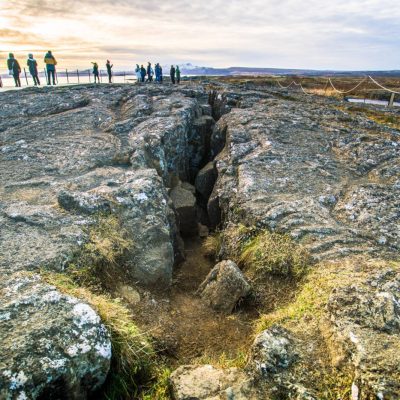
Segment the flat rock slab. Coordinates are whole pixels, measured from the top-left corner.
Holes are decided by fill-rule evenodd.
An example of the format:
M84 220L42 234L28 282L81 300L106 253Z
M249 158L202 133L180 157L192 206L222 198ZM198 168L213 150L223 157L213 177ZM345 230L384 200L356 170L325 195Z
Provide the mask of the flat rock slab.
M251 287L240 270L234 262L229 260L218 263L211 271L199 288L198 291L204 303L205 303L215 310L224 313L230 313L241 298L245 297L249 294Z

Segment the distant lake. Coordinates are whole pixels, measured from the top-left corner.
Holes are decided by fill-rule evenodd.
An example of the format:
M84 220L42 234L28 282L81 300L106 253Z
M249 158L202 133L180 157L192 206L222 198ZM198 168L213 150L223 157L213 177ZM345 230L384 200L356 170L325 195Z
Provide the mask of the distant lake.
M353 103L362 103L375 105L388 106L388 101L380 100L363 99L355 98L347 98L347 101ZM395 102L392 104L396 107L400 107L400 102Z

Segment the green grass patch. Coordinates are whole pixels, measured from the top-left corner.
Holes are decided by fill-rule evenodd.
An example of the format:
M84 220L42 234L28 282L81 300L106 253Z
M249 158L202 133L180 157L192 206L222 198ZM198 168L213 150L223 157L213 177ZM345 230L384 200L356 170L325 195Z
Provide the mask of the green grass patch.
M242 267L250 278L257 279L270 275L299 278L306 273L310 260L308 252L300 245L292 240L289 235L270 232L267 230L260 230L253 227L247 227L241 224L228 226L221 234L221 245L225 257L229 257Z
M306 272L309 262L309 256L306 250L291 239L289 235L283 234L272 233L268 231L262 231L244 245L239 261L240 264L246 267L249 272L254 276L261 276L267 274L300 277Z

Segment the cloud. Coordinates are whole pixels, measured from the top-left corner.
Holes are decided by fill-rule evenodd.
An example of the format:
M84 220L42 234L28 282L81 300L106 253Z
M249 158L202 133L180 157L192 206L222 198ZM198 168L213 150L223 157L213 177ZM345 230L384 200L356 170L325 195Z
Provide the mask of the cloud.
M315 0L211 0L205 2L182 0L157 1L119 0L15 0L6 4L0 11L0 24L4 26L1 43L3 48L19 48L51 46L65 65L87 64L94 57L112 57L116 66L124 68L149 57L163 58L165 63L187 61L205 65L211 63L216 66L238 65L313 68L362 69L377 68L394 68L400 65L400 55L398 39L400 32L400 8L393 6L393 0L333 0L326 2Z

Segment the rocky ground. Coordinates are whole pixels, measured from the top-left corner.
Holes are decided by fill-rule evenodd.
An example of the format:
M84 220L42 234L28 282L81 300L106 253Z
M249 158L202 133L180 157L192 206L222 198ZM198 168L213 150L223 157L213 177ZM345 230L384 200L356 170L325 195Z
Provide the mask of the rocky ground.
M82 399L103 385L110 367L112 337L95 311L84 302L62 292L42 280L43 271L67 272L78 270L94 242L102 264L110 263L109 275L99 277L106 290L129 306L138 325L152 336L160 350L177 369L169 379L172 398L177 399L323 399L398 399L400 391L400 270L397 262L399 247L400 185L399 130L372 121L363 111L356 112L337 100L263 87L248 82L232 84L215 81L178 87L116 85L34 89L3 93L0 99L0 297L0 399L24 399L67 398ZM304 255L308 269L300 274L271 270L264 252L267 235L290 242L289 253ZM200 363L206 353L241 350L248 347L247 363L225 369ZM117 264L106 251L113 247L112 235L123 237ZM214 238L213 260L207 259L197 243ZM108 226L107 237L92 239L100 220ZM255 338L252 324L261 315ZM205 240L211 230L220 233ZM269 274L260 275L265 266Z

